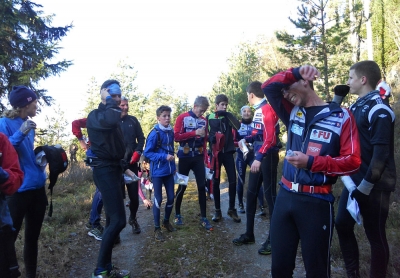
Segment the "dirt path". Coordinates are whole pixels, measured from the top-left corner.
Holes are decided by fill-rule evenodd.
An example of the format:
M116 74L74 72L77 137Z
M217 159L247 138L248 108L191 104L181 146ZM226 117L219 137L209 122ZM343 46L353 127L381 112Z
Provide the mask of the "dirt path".
M240 265L241 271L229 277L270 277L271 256L259 255L257 251L268 235L269 221L267 217L256 216L255 221L255 230L256 244L237 246L230 244L226 247L223 262L237 266ZM147 210L141 203L138 213L138 221L142 229L141 235L132 234L131 225L127 225L125 229L121 232L121 243L114 248L113 253L113 263L121 268L131 270L133 277L142 277L140 268L138 263L141 257L147 255L143 253L143 249L147 244L153 240L153 221L152 210ZM230 241L245 232L246 222L246 218L245 214L239 214L242 220L241 223L235 223L227 216L228 204L227 183L221 184L221 200L223 219L220 223L214 223L214 231L211 233L216 233ZM89 236L84 236L82 244L87 248L87 253L81 260L79 265L71 269L69 277L90 277L96 262L100 242ZM296 268L293 277L298 278L306 276L300 254L296 259ZM210 220L214 211L214 205L213 201L207 201L207 213ZM129 215L129 211L127 207L127 218ZM77 273L84 273L84 275L77 275Z

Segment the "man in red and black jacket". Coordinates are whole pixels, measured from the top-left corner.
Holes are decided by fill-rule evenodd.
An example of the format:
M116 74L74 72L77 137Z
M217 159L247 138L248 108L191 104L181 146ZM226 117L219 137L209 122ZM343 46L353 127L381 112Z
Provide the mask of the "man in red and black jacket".
M213 230L213 228L206 217L206 203L205 180L205 157L207 138L207 124L206 119L202 116L209 107L209 102L207 98L203 96L198 96L195 100L192 110L179 115L176 120L174 128L174 140L179 143L178 155L179 161L178 165L179 173L188 176L191 169L195 176L198 189L198 195L201 214L201 225L207 230ZM176 192L175 211L175 217L174 221L175 225L183 225L183 218L181 215L181 205L184 193L186 189L187 185L179 185Z
M334 223L333 201L332 186L340 175L348 175L358 171L361 161L359 139L357 129L354 118L348 110L340 107L337 103L325 103L314 90L312 81L319 76L319 72L315 67L307 65L296 68L292 68L274 75L262 85L263 91L272 107L286 126L288 131L287 154L284 161L283 172L271 222L272 272L272 277L292 277L297 253L298 244L301 239L302 255L308 277L330 277L330 246Z

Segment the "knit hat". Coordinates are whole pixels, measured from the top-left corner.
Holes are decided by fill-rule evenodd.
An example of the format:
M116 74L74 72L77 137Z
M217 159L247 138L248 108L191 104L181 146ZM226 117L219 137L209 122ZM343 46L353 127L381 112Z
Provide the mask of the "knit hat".
M248 109L250 109L250 106L246 105L244 105L240 110L242 114L243 112L243 110L247 108Z
M9 97L9 101L12 106L21 108L26 106L36 100L37 98L36 94L31 90L25 86L20 85L18 86L14 86L12 91L10 92Z

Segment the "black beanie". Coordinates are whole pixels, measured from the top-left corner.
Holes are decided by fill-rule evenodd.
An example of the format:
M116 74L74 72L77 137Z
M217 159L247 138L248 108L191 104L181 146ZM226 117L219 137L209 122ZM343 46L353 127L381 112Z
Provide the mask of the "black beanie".
M32 102L37 99L37 97L35 93L31 90L25 86L20 85L18 86L14 86L12 91L10 92L9 97L9 101L12 106L21 108L26 106Z

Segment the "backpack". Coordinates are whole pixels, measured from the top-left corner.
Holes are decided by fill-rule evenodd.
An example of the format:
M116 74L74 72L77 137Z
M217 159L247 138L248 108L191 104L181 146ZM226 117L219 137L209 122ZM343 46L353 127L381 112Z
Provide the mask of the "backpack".
M65 151L59 144L50 146L46 145L37 147L34 151L35 155L43 151L45 154L46 159L49 165L49 184L48 189L50 189L51 201L49 209L48 216L51 217L53 212L52 198L53 188L58 180L58 175L66 170L68 166L68 159Z

